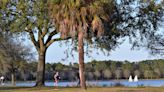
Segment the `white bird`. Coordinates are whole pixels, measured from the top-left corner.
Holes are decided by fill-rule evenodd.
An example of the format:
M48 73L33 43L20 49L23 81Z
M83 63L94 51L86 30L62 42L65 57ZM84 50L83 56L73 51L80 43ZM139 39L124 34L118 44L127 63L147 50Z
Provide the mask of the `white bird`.
M134 78L134 82L138 82L138 79L137 74Z
M133 82L132 76L130 74L129 81L129 82Z

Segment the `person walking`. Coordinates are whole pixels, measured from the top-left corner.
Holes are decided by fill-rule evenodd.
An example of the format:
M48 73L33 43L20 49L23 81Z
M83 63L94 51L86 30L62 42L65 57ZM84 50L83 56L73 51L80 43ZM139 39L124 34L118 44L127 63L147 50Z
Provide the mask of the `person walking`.
M77 82L77 86L80 86L80 77L78 71L76 74Z
M0 79L1 85L4 85L4 76L1 76Z
M54 86L57 87L58 87L58 83L60 78L59 75L59 73L57 71L54 75Z

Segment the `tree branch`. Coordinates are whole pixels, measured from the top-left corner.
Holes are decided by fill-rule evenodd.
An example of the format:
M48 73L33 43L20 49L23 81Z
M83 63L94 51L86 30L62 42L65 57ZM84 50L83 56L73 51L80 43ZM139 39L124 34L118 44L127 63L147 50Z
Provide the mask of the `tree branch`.
M42 33L42 37L44 37L47 33L48 31L47 27Z
M47 48L54 42L58 41L67 40L71 38L72 37L68 37L63 39L61 38L56 38L51 40L46 44L46 48Z
M159 42L159 44L162 44L160 45L164 46L164 42Z
M47 44L52 38L56 33L57 35L57 32L55 30L51 32L48 37L45 44Z
M53 28L54 26L53 27L52 23L48 24L46 24L47 28L46 26L45 29L42 33L42 37L43 37L48 33L49 29Z
M164 48L163 48L151 47L152 51L153 49L156 50L164 50Z
M31 31L26 31L29 33L31 40L35 46L38 51L39 45L38 47L38 42L36 40L34 36L34 33Z

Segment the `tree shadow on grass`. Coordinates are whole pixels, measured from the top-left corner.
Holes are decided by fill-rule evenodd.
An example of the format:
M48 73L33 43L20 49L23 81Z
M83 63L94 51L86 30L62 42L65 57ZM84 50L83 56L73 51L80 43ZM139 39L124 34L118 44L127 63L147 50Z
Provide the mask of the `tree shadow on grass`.
M9 90L22 89L26 89L31 88L33 87L6 87L2 86L1 88L0 86L0 90Z

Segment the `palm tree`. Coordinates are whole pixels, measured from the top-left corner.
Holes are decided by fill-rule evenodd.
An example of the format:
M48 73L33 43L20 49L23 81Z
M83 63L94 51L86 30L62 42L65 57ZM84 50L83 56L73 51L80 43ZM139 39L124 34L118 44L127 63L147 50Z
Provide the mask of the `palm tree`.
M78 43L79 62L79 72L81 84L80 84L82 88L86 89L85 79L84 74L84 38L88 39L89 38L95 37L96 38L102 38L102 37L105 32L107 28L111 27L111 23L109 22L110 18L113 14L115 11L115 5L113 0L50 0L54 2L49 2L49 7L50 15L54 21L55 25L55 28L61 33L61 37L63 38L70 37L70 35L73 39L77 37Z

